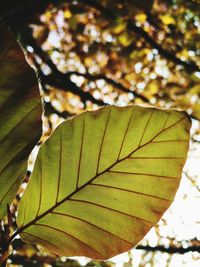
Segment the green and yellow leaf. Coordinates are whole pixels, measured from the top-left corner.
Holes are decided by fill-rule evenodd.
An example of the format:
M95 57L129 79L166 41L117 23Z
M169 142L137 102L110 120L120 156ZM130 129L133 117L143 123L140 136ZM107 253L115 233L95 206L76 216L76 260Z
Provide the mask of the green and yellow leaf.
M24 55L11 33L2 25L0 25L0 34L1 38L0 47L0 111L0 157L1 161L0 166L0 219L6 215L7 205L11 203L17 192L26 172L28 156L40 137L41 135L41 104L36 77L33 70L29 67Z
M172 202L179 185L183 166L187 157L190 123L190 118L183 112L161 110L136 106L132 106L120 108L111 106L103 108L97 111L83 113L79 116L62 123L42 146L39 152L29 184L19 205L18 226L22 228L18 231L23 239L29 242L38 243L56 254L68 256L85 256L100 259L105 259L128 250L137 244L158 221Z

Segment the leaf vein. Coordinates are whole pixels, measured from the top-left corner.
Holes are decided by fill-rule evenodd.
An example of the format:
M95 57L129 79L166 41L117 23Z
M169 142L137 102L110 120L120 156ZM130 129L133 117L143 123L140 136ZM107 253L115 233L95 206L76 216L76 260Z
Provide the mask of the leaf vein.
M104 229L101 227L100 227L97 225L90 222L88 222L88 221L78 217L63 213L57 212L53 211L55 212L50 212L53 214L63 216L70 217L85 223L90 225L109 234L116 237L116 238L121 239L121 240L130 244L133 244L127 240L124 239L105 229Z
M22 234L28 235L36 239L38 239L42 241L41 243L46 243L46 246L49 247L49 244L54 247L57 249L55 250L61 251L63 254L64 256L65 252L59 247L58 247L54 244L50 242L50 241L40 237L41 236L38 236L25 232Z
M138 147L140 147L145 134L151 119L154 112L154 109L149 116L148 120L145 127L141 136L141 139L140 139Z
M126 159L184 159L184 157L137 157L133 156L135 157L129 157Z
M136 191L128 189L118 187L114 186L107 185L103 184L99 184L93 183L89 186L106 187L104 188L114 189L126 192L128 192L141 195L144 196L146 196L154 198L161 200L167 201L171 201L168 199L157 196L149 194Z
M111 108L108 113L107 119L106 120L106 124L105 126L103 135L99 151L97 164L96 175L98 174L99 170L100 160L103 147L103 145L107 129L110 115L111 111Z
M61 167L62 163L62 127L60 130L60 157L59 157L60 159L58 163L59 165L59 173L58 178L57 191L55 204L57 204L59 195L60 187L61 174L61 170L62 166Z
M39 214L41 206L42 194L42 190L43 192L42 187L42 172L43 174L42 167L42 156L41 154L41 158L40 173L40 187L39 196L38 205L38 209L36 215L35 219L36 218L37 218Z
M135 110L133 108L131 114L131 115L129 119L127 127L125 132L123 138L120 148L117 160L119 160L123 146L124 146L124 142L129 129L133 114Z
M62 230L49 225L38 223L36 223L35 226L40 226L46 228L53 229L51 230L59 232L61 233L72 238L73 239L77 240L78 242L91 249L96 253L102 256L104 255L100 254L102 253L98 251L93 247L81 240L73 235L68 233L68 232Z
M155 223L148 220L138 217L134 215L128 214L124 212L108 207L103 205L88 201L80 199L69 199L69 201L72 201L85 203L96 206L97 207L104 208L111 211L127 216L135 219L143 221L148 223L152 223L150 224Z
M152 174L146 173L142 173L128 172L123 172L111 170L110 170L107 172L114 173L124 174L127 175L125 174L140 175L145 175L150 176L163 178L178 179L179 177L166 176L162 175Z
M153 143L159 143L172 142L178 142L176 143L181 142L188 142L188 140L179 140L173 139L175 140L166 140L154 141L150 142Z
M78 166L77 175L76 186L76 190L77 190L79 186L78 187L79 183L80 171L82 156L83 146L84 137L85 125L85 118L83 121L82 132L81 141L80 152Z

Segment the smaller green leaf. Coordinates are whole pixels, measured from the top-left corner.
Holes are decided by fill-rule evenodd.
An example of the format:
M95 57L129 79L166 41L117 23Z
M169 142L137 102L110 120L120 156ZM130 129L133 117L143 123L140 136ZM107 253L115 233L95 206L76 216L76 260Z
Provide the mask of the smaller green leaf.
M128 250L137 244L151 228L155 225L172 202L179 185L183 166L187 155L189 139L190 120L186 113L175 111L170 111L134 106L120 108L116 107L108 107L95 111L85 113L61 124L52 135L42 146L39 152L31 178L23 197L20 202L17 222L19 227L23 227L19 231L22 238L26 241L40 244L56 254L68 256L84 256L101 259L105 259Z

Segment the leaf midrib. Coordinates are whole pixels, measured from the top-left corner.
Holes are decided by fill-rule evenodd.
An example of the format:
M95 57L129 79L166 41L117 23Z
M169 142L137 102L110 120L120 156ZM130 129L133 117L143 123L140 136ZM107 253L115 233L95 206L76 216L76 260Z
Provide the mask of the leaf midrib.
M24 231L24 230L33 225L42 218L50 213L56 208L68 200L74 195L80 191L88 185L92 183L96 178L105 173L115 166L117 164L124 160L125 160L141 148L149 144L157 137L163 132L175 126L187 118L183 117L171 125L166 128L164 128L160 131L153 137L147 142L144 144L139 146L125 157L113 163L113 164L103 171L97 174L93 177L87 182L78 188L66 197L58 202L50 208L43 213L38 216L34 219L20 228L11 236L10 241L12 241L16 236Z

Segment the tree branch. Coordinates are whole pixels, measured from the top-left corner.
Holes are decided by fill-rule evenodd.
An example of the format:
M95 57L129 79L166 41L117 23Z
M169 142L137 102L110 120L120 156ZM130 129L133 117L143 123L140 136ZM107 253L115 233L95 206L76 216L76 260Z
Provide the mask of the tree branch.
M136 24L133 20L129 19L128 22L127 27L130 31L135 33L145 40L151 47L157 49L160 54L160 55L178 65L179 65L183 66L188 73L191 73L196 71L200 71L200 69L196 64L195 62L189 61L184 61L177 57L172 53L165 49L158 43L141 27L136 25ZM117 16L109 9L105 7L98 2L89 0L79 0L79 2L81 2L93 7L94 8L98 10L108 19L117 19Z
M52 61L47 53L43 51L41 47L37 43L35 39L31 35L30 31L26 32L22 41L27 45L30 45L34 50L34 51L51 70L53 72L49 75L44 75L42 71L37 67L39 71L38 73L40 78L44 84L48 84L49 85L65 91L69 91L76 95L80 96L81 100L85 103L88 100L95 104L100 105L98 106L107 105L104 101L94 98L89 92L85 92L76 85L75 83L71 81L69 77L74 74L81 76L94 81L95 80L104 79L108 83L122 91L126 93L131 93L135 97L140 98L143 102L149 103L149 100L143 95L131 90L120 83L115 81L112 79L105 76L101 74L96 75L92 75L88 73L80 73L75 71L73 72L69 72L65 74L59 71L56 66Z
M169 246L169 247L162 246L160 245L153 247L147 245L147 246L138 245L136 248L136 249L141 250L149 251L154 252L161 251L159 252L164 252L169 254L180 253L178 254L183 254L189 252L199 252L200 254L200 246L189 246L188 248L180 247Z
M66 76L70 76L74 74L74 75L81 76L89 80L94 81L102 79L109 84L117 88L121 91L127 93L131 93L135 98L139 98L143 101L147 103L149 103L149 99L147 98L142 94L140 94L135 91L133 91L126 87L122 84L121 83L114 80L102 74L97 74L93 75L87 72L88 73L81 73L77 71L70 71L72 72L67 72Z
M186 172L184 172L184 173L189 181L190 181L195 188L200 192L200 188L195 180Z
M66 75L62 73L56 74L54 73L47 76L44 75L41 77L44 83L56 88L66 91L68 91L74 94L79 96L81 98L82 102L90 101L94 104L98 104L96 105L101 106L108 104L103 101L95 98L88 92L85 92L80 89L76 84L69 79L67 79Z
M44 102L44 110L45 116L49 116L51 114L55 114L62 118L67 119L75 115L76 114L73 114L67 111L63 111L61 112L56 109L52 106L51 102Z
M141 27L136 25L136 22L131 19L128 19L127 29L132 32L133 32L142 38L153 48L157 49L161 56L174 63L183 66L188 73L197 72L195 71L200 71L200 67L196 63L192 61L184 61L179 58L173 53L165 49L155 40ZM22 4L27 8L21 9L16 7L16 11L17 15L13 11L9 18L5 19L8 24L12 24L12 27L20 27L24 19L26 23L32 11L41 11L49 4L58 4L59 0L42 0L38 5L35 0L29 1L21 0ZM103 5L99 2L94 0L78 0L79 2L94 8L100 12L106 19L110 20L114 20L118 18L115 14L113 10L111 10ZM24 11L22 15L22 10L26 10L26 15ZM194 2L190 0L191 3ZM14 20L13 18L14 15Z
M24 36L23 34L22 41L23 43L32 47L36 55L38 55L45 64L50 68L52 73L48 75L44 75L42 71L40 69L39 72L39 77L43 83L44 83L62 90L71 92L72 93L79 96L84 103L87 101L91 101L91 102L100 106L107 105L104 101L94 98L89 92L85 92L80 88L73 82L63 73L58 70L56 66L52 61L48 54L45 52L43 50L37 43L35 39L33 38L31 33L30 30L26 29L27 30L23 30Z
M12 264L17 264L30 267L33 266L38 266L38 264L43 264L47 263L52 265L53 266L72 266L72 263L70 259L67 260L67 262L62 264L60 261L55 259L55 258L48 256L42 256L34 255L30 258L18 255L10 255L9 259L11 260ZM155 247L138 245L135 249L140 250L144 250L148 252L161 252L171 254L179 253L180 254L184 254L188 252L200 252L200 246L192 246L187 248L179 247L173 247L171 246L167 248L163 246L157 246ZM78 262L74 261L73 262L73 266L77 266L78 267L80 266Z
M196 64L195 62L189 61L184 61L177 57L172 53L166 50L151 37L142 27L137 26L135 22L132 20L130 20L129 19L127 28L139 35L146 41L147 41L149 45L153 48L157 49L160 55L178 65L179 65L183 66L188 73L197 72L195 71L200 71L200 69Z

